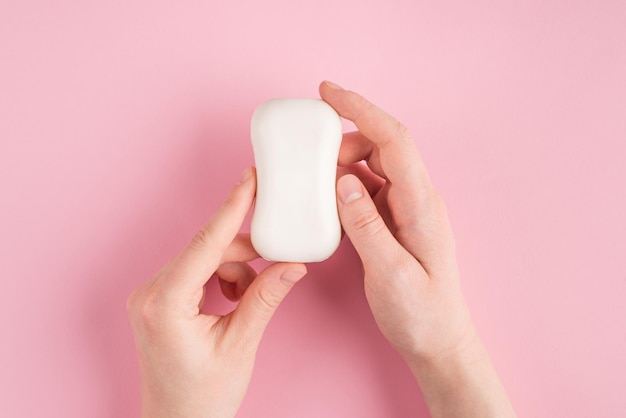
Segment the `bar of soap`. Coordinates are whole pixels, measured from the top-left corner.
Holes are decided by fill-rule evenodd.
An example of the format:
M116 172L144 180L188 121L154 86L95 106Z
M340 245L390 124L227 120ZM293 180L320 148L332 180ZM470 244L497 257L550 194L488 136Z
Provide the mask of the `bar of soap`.
M267 260L289 262L317 262L329 258L338 247L341 237L341 228L337 210L336 193L336 171L338 155L342 137L342 124L339 116L332 107L321 99L271 99L257 107L251 120L251 136L257 173L257 193L251 225L251 241L257 253Z

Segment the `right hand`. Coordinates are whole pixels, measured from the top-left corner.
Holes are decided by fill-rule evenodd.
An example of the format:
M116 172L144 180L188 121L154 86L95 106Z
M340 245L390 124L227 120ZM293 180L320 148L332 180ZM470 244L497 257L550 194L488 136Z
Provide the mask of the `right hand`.
M338 210L342 225L363 262L365 293L375 319L383 334L404 358L418 381L432 417L515 417L513 409L484 348L475 331L462 295L455 253L455 243L443 202L431 183L424 165L406 128L389 115L359 95L328 82L320 84L320 96L342 116L354 122L359 131L344 134L337 165L346 172L337 182Z
M328 82L320 84L320 95L343 117L354 122L359 131L344 134L338 164L346 173L337 182L338 208L343 228L355 247L363 263L366 296L378 326L396 350L406 357L426 360L449 353L460 348L475 335L461 291L455 255L455 243L443 202L431 183L425 167L406 128L392 117L356 93L342 89ZM357 162L366 160L367 167Z

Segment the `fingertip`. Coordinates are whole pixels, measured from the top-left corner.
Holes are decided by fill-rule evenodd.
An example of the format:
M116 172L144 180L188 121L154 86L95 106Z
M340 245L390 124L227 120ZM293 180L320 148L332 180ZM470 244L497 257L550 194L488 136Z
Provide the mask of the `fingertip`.
M280 282L285 285L290 286L294 285L296 283L306 275L307 271L301 268L297 269L289 268L282 273L280 277Z
M342 87L335 83L327 80L326 80L322 83L324 84L330 89L335 91L344 90Z
M256 187L256 170L254 166L248 166L241 174L235 186L244 186L245 188Z
M363 196L363 186L360 180L355 175L350 173L343 176L338 180L337 185L337 192L340 202L344 204L348 204L359 199Z
M252 167L247 167L242 173L240 176L238 183L238 184L242 184L245 183L252 177L253 173Z
M345 90L342 87L337 84L327 80L325 80L320 83L319 88L319 92L323 99L328 93L334 92L341 91Z
M246 196L246 200L250 200L250 206L256 193L256 169L252 166L248 166L241 174L237 183L231 191L232 195Z

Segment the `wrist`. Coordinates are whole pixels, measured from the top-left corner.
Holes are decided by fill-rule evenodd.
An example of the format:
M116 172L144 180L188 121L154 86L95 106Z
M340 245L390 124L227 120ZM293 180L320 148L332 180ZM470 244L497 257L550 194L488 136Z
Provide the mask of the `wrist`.
M418 381L427 379L430 375L456 379L473 368L478 367L485 362L490 362L483 345L473 327L470 326L463 336L453 345L437 352L422 352L406 353L402 354L404 359Z
M215 399L210 394L192 393L189 391L178 391L177 395L164 393L158 394L154 393L142 395L142 418L198 418L202 417L219 418L227 418L234 417L239 407L240 402L234 402L229 399L227 394L220 397L222 399Z
M158 387L142 388L142 418L170 418L233 417L237 409L237 405L230 408L231 405L225 404L224 399L216 400L210 393L194 391L192 387L163 387L163 385L154 385Z
M503 387L492 365L487 352L477 334L472 328L459 344L450 349L428 357L422 356L404 357L408 364L420 387L432 417L464 416L469 417L516 417Z

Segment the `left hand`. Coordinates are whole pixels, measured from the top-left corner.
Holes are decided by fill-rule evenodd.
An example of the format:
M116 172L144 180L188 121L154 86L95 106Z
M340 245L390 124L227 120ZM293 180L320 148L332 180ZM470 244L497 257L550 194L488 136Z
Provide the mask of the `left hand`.
M163 417L233 417L245 394L251 377L256 351L265 328L277 307L295 283L306 274L306 266L298 263L275 263L258 274L245 262L259 257L252 247L248 235L238 233L255 196L256 182L254 169L248 167L224 204L181 253L167 264L155 277L138 288L130 295L127 305L139 355L142 386L142 416L154 418ZM205 285L214 274L219 277L222 291L230 300L241 300L234 311L224 316L205 314L200 310L204 301Z

